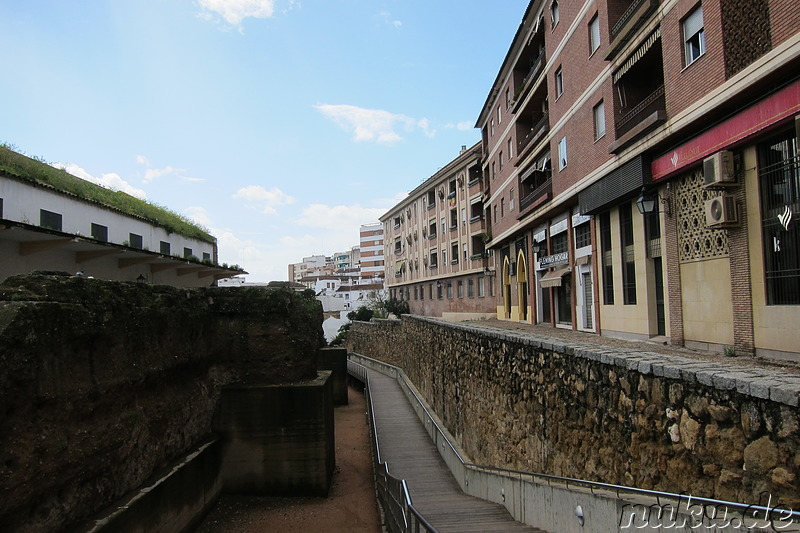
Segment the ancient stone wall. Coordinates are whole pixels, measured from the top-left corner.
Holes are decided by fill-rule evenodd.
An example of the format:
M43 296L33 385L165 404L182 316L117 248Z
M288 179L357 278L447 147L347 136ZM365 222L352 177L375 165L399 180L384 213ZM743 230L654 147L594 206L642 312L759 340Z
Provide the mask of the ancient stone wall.
M401 366L475 463L733 501L767 504L766 497L797 510L800 506L797 477L800 473L800 378L757 368L744 368L655 353L641 353L493 331L426 318L404 316L401 321L353 323L348 338L348 350Z
M151 475L209 434L221 387L232 383L253 384L287 383L317 378L317 351L322 344L322 309L312 297L285 289L183 289L134 283L121 283L42 273L11 278L0 284L0 494L0 531L52 531L64 529L142 484Z

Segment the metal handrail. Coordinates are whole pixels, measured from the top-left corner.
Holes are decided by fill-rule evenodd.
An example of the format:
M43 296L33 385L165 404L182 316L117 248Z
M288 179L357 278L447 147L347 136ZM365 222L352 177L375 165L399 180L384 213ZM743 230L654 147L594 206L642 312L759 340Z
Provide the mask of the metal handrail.
M655 498L660 505L662 500L679 501L685 501L687 497L701 506L725 507L743 513L749 513L760 512L768 514L775 511L775 507L720 500L639 488L545 474L529 472L475 464L464 460L458 450L447 436L447 432L443 430L422 399L408 382L403 371L393 365L358 354L361 357L391 369L397 380L402 382L424 412L430 422L444 439L454 455L464 468L493 473L519 479L526 477L533 481L538 479L545 482L549 485L556 483L568 487L578 487L588 489L594 494L595 490L607 492L613 492L618 500L624 500L623 495ZM800 510L781 509L781 513L795 522L800 522Z
M429 523L413 505L406 480L390 475L388 464L381 459L375 420L374 408L370 391L369 380L366 367L348 359L347 364L349 374L364 384L367 407L367 416L370 428L377 495L383 509L387 528L389 532L438 533L437 529Z

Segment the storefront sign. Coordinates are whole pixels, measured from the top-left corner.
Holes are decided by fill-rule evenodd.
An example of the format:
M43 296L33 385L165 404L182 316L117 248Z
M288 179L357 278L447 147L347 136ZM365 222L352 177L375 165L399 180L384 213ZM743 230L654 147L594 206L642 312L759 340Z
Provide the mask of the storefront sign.
M541 258L540 261L540 268L544 268L564 264L568 264L569 261L567 252L563 252L561 253L555 254Z
M705 132L672 151L654 160L651 165L652 181L662 180L674 173L705 158L720 150L730 147L736 143L745 139L800 112L800 80L772 95Z

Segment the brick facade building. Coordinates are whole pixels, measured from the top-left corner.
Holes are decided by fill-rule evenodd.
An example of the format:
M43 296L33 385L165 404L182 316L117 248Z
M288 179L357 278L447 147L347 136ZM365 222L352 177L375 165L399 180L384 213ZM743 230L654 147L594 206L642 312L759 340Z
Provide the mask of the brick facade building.
M482 187L489 249L495 256L496 317L640 339L656 338L695 347L792 358L800 351L800 275L800 184L795 117L800 111L800 16L793 0L599 0L579 2L531 1L477 120L482 133Z
M493 282L494 268L484 245L487 238L483 202L484 183L480 168L481 146L477 144L468 149L465 145L457 157L411 192L406 198L381 217L385 234L386 278L390 297L407 301L413 314L443 317L456 320L494 316Z

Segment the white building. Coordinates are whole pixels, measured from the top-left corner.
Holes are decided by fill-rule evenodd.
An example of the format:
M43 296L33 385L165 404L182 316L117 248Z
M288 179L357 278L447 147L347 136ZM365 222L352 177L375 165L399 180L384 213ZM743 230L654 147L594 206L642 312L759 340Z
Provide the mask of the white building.
M0 172L0 279L37 270L79 272L96 278L121 281L139 281L185 287L213 285L220 279L240 274L241 270L217 265L217 243L215 238L200 228L174 214L123 193L112 191L70 175L64 171L16 153L5 147L0 147L0 162L3 166Z

